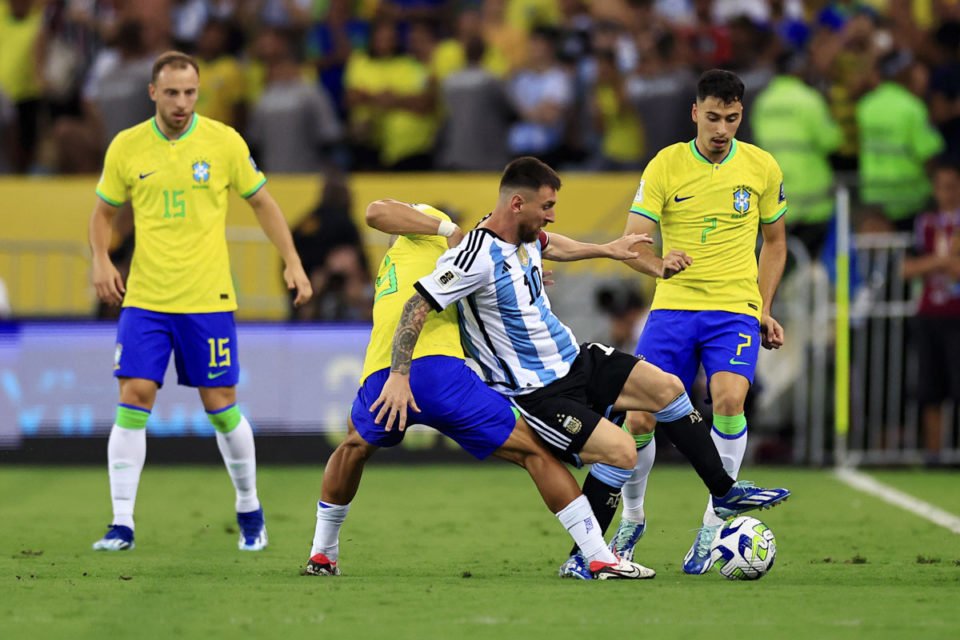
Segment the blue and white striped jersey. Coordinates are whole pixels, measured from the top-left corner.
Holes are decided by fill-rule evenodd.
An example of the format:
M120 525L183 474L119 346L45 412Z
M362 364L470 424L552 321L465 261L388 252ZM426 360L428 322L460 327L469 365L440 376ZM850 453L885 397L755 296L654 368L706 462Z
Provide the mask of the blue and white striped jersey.
M542 283L542 246L546 246L548 235L541 233L541 240L517 246L506 242L484 227L469 232L459 246L449 250L439 259L435 271L417 282L415 288L438 312L453 303L458 302L462 339L465 352L479 364L486 383L499 392L510 397L532 392L566 375L580 350L575 336L553 313Z

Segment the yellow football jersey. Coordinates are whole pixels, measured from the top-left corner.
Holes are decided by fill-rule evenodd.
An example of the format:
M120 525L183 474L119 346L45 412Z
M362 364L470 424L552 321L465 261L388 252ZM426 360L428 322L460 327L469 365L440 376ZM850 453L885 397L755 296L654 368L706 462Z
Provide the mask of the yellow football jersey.
M378 271L373 312L373 327L364 362L361 383L372 373L390 367L394 334L399 323L404 305L415 292L414 285L419 279L432 273L440 256L448 249L446 238L441 236L413 234L399 237L383 258ZM444 355L463 359L456 305L451 305L440 313L430 312L421 333L413 354L413 359L433 355ZM442 220L450 220L447 215L429 205L419 204L413 206L424 213Z
M779 220L787 211L781 170L772 156L756 146L733 140L730 151L722 162L715 164L701 154L693 141L675 144L661 150L645 169L630 212L645 216L660 223L664 254L672 250L682 250L693 258L693 266L667 280L658 279L652 309L731 311L760 317L762 303L757 282L758 268L755 250L760 223L770 224Z
M230 269L225 231L229 187L245 198L251 197L267 180L256 166L244 141L234 128L195 114L192 123L178 140L168 140L152 119L119 133L110 144L105 157L103 173L96 190L97 195L111 205L118 206L129 199L132 203L135 225L135 249L123 305L170 313L204 313L236 310L237 304Z

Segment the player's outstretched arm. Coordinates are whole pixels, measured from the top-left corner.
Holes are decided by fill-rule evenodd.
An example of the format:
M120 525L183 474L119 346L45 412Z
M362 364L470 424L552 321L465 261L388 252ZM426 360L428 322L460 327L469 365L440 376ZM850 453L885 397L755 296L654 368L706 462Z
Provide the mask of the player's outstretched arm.
M769 349L777 349L784 344L784 332L782 327L771 315L772 303L785 266L787 253L787 244L785 224L785 216L775 222L768 224L761 224L761 230L763 237L763 244L760 252L758 264L758 285L762 299L761 326L761 342L763 347Z
M109 248L112 232L112 221L118 209L98 197L89 224L89 239L92 256L92 281L98 297L104 303L117 305L122 302L125 289L122 277L112 262L109 256Z
M693 263L693 259L683 251L677 250L671 250L662 258L656 255L651 245L641 245L636 248L639 257L627 260L626 264L636 271L654 277L667 279L686 269ZM643 215L631 213L628 218L624 234L641 233L651 236L656 232L657 223Z
M399 235L417 234L422 235L437 235L449 238L448 243L450 247L457 246L463 237L463 233L457 225L447 220L442 220L424 213L406 203L391 199L382 199L371 202L368 206L365 213L365 220L369 226L385 233Z
M404 305L400 320L394 335L390 373L378 397L370 407L371 413L379 408L375 421L378 425L386 416L385 430L390 431L396 418L399 431L405 430L407 423L407 412L408 406L416 412L420 412L410 387L409 378L414 350L431 308L429 302L419 293L415 293Z
M622 237L605 244L597 244L580 242L560 234L549 233L549 242L543 252L543 257L555 261L565 262L582 260L594 258L608 258L616 260L625 260L636 259L640 254L634 250L635 245L652 244L652 238L646 234L626 234Z
M267 236L280 253L285 265L283 276L288 289L297 291L293 304L298 307L308 301L312 295L312 286L305 272L295 248L290 230L278 204L272 197L265 187L261 187L256 193L247 199L256 214L259 224Z

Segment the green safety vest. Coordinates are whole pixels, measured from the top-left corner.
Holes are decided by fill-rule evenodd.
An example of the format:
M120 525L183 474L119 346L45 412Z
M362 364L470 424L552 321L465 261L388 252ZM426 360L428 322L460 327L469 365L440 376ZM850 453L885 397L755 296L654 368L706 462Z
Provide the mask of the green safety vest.
M787 223L817 223L829 220L833 212L833 171L826 157L842 143L842 132L831 116L825 99L815 90L798 78L791 76L776 76L757 97L750 116L757 144L774 156L783 171L785 191L791 205Z
M924 207L931 193L931 185L925 171L925 162L944 149L944 142L938 131L931 125L927 108L922 100L897 83L887 81L863 96L857 105L857 121L861 138L860 169L861 198L864 203L879 205L889 219L898 220L913 216Z

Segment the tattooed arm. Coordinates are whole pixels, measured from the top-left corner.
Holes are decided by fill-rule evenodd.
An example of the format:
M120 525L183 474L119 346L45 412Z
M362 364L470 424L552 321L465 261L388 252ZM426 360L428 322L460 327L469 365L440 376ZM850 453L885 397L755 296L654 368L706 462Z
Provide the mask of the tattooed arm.
M404 431L407 425L407 412L408 406L416 412L420 412L410 387L409 376L413 353L431 307L425 298L416 292L404 305L401 317L394 335L390 374L375 402L370 407L371 413L379 408L375 421L378 425L386 417L385 430L390 431L396 417L399 430Z

